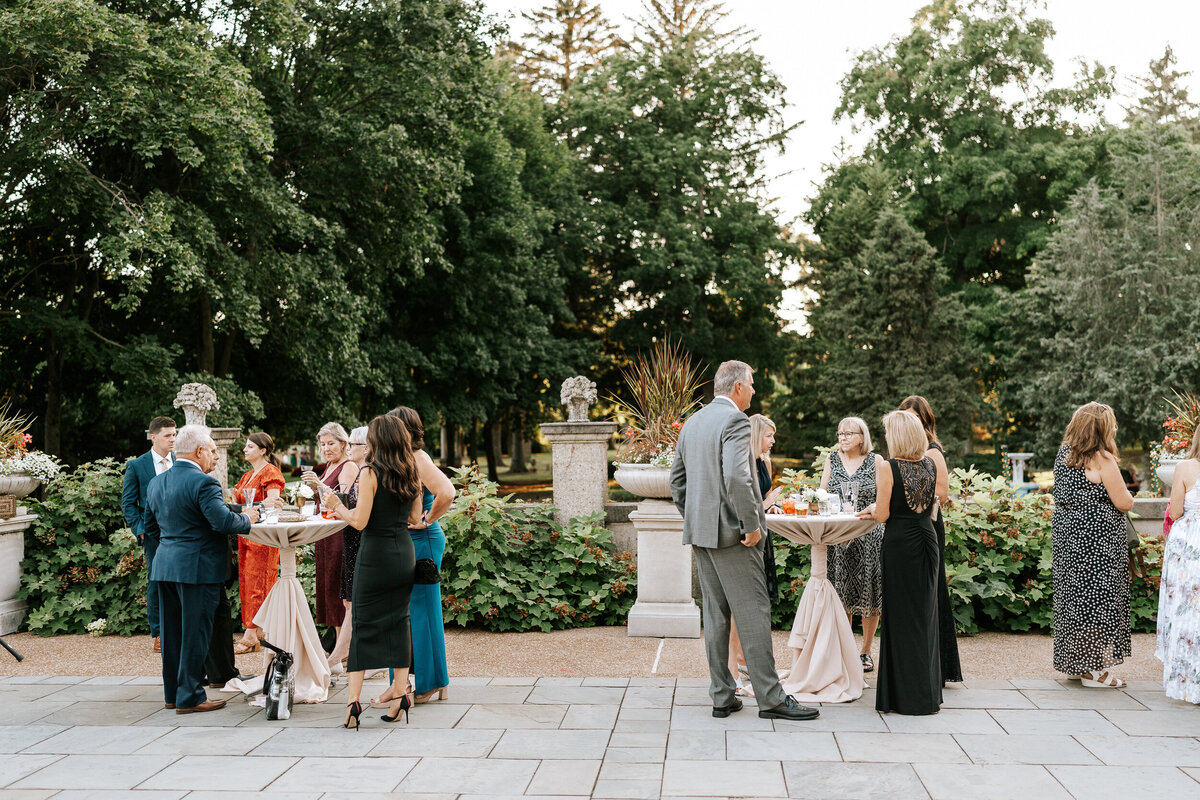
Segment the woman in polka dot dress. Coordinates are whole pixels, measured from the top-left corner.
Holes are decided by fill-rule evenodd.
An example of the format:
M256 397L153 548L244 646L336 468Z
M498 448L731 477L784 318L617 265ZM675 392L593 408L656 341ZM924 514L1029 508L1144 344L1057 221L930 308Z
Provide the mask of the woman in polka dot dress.
M1120 688L1126 684L1107 670L1131 654L1130 598L1124 513L1133 507L1133 499L1120 475L1115 440L1117 425L1111 408L1095 402L1080 407L1071 418L1054 466L1053 575L1054 669L1082 680L1085 686Z

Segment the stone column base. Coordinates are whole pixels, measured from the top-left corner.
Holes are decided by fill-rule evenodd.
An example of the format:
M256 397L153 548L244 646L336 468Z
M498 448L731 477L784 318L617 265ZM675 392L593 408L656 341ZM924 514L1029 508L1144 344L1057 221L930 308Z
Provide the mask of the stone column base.
M629 615L627 625L627 636L632 637L701 638L701 626L700 609L690 597L687 603L662 603L636 602Z
M701 634L700 611L692 597L692 548L682 544L683 519L671 501L647 500L639 504L638 509L628 515L638 534L637 562L638 572L637 600L628 619L627 636L685 638L699 638Z
M27 601L23 600L13 599L0 602L0 635L6 635L16 632L24 619L28 609Z

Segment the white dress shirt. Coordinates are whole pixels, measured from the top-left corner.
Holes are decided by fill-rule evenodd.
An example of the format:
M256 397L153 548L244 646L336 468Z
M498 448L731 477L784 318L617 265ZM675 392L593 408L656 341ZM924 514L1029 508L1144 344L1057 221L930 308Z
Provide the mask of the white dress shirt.
M171 468L172 464L170 454L161 457L157 452L152 450L153 456L153 460L155 465L156 475L160 475Z

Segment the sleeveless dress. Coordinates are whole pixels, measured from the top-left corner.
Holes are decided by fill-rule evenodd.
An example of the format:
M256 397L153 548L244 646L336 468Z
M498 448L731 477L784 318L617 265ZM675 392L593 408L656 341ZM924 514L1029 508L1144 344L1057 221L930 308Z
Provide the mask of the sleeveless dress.
M1166 543L1162 566L1157 629L1156 657L1163 662L1163 683L1166 696L1200 705L1200 480L1184 496L1184 515L1174 523Z
M913 715L938 713L942 700L937 594L938 554L936 534L930 516L935 500L936 467L927 456L918 462L889 460L893 484L882 549L883 621L878 670L876 705L877 711Z
M415 563L413 543L408 531L407 521L413 498L405 499L379 484L376 491L369 520L362 530L353 585L353 623L348 658L348 671L394 667L403 668L412 665L412 645L409 604L413 583Z
M849 542L828 548L828 571L829 577L849 614L872 617L881 615L882 598L881 548L883 543L885 524L879 524L868 533ZM870 453L852 475L848 473L839 453L834 452L829 455L830 471L828 483L829 491L836 493L840 484L856 481L860 484L855 511L861 511L876 501L875 455Z
M254 628L253 619L265 600L266 596L277 580L279 564L279 549L250 541L244 537L238 536L238 578L241 614L243 625L247 630ZM238 481L233 492L235 503L245 503L244 489L255 489L255 502L265 500L268 489L284 490L285 483L280 469L273 464L267 463L256 473L252 470L245 472Z
M411 626L413 641L413 666L416 693L420 694L449 685L445 646L442 599L439 584L413 585L410 603ZM410 531L416 558L432 558L440 570L447 538L436 520L425 529ZM434 494L423 486L423 510L427 512L433 507Z
M342 565L340 587L340 599L348 601L352 600L353 579L361 537L361 532L356 530L351 526L347 526L342 532L343 544ZM356 479L349 492L348 508L355 508L357 504L359 481Z
M344 544L343 539L344 529L315 543L315 604L316 608L315 621L319 624L330 626L341 626L344 620L345 610L340 594ZM336 490L342 469L349 463L347 459L331 469L327 467L320 480L325 484Z
M1127 546L1124 515L1115 508L1104 486L1088 481L1084 469L1067 466L1070 447L1065 444L1058 452L1054 466L1054 509L1052 523L1054 670L1071 675L1102 671L1131 655L1131 628Z
M773 541L770 530L765 528L762 533L766 540L764 546L764 566L769 602L773 605L779 602L777 570ZM771 489L772 479L768 466L762 458L757 458L756 463L756 474L761 496L765 498Z
M938 601L941 665L943 682L950 681L959 682L963 680L957 642L955 622L952 609L945 568L945 551L946 533L944 513L939 509L934 525L939 547ZM929 446L944 454L941 445L935 442Z

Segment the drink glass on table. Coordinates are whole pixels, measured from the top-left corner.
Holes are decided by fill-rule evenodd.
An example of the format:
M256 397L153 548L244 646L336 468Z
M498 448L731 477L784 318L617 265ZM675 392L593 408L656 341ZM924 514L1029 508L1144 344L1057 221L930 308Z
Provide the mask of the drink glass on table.
M246 509L253 508L256 494L256 489L252 488L245 488L241 490L244 502L243 504Z
M782 499L780 506L783 514L790 515L796 515L796 503L794 498L790 496L787 496Z

